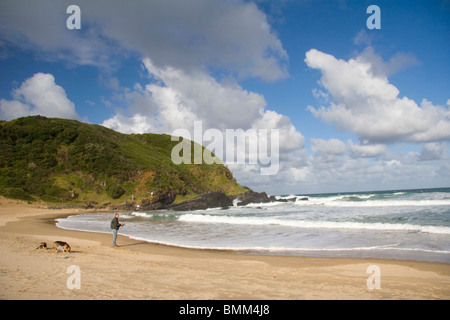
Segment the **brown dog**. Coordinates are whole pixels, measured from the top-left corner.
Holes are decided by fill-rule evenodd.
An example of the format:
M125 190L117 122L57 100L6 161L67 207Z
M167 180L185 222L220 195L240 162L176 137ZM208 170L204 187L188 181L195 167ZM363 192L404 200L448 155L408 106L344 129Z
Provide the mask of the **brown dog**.
M55 241L53 244L53 251L56 252L58 251L58 247L61 247L64 252L71 252L71 249L68 243L61 241Z

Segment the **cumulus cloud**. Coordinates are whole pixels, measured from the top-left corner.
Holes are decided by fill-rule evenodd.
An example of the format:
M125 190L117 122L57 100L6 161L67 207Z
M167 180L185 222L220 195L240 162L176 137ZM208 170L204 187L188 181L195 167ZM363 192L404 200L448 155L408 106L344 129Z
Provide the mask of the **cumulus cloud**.
M307 107L313 114L328 123L333 124L340 130L350 131L359 135L362 140L366 140L373 144L404 141L413 142L430 142L450 139L450 115L448 107L436 106L424 99L420 105L407 97L399 98L399 91L394 85L390 84L382 69L374 73L373 65L363 58L351 59L347 61L337 59L333 56L319 51L314 48L306 53L305 63L311 68L320 70L322 74L320 83L330 94L334 100L328 107L321 106L321 108Z
M66 20L69 16L66 12L67 7L73 3L69 1L59 1L55 2L50 0L37 1L13 0L0 1L0 19L1 23L0 38L10 46L33 51L38 59L53 61L64 61L72 65L93 65L105 68L111 68L114 64L114 60L110 58L115 54L123 53L120 47L110 39L104 36L97 26L88 27L87 22L89 7L86 3L76 3L82 7L82 30L75 32L67 29Z
M238 84L233 82L221 83L208 74L205 70L199 70L188 72L173 67L157 68L151 60L147 58L143 62L150 75L161 82L153 83L146 86L159 108L160 112L160 122L165 124L169 129L182 128L194 124L188 120L203 119L205 126L221 129L230 128L240 128L247 129L254 119L262 113L266 105L266 101L262 95L242 89Z
M147 118L147 117L143 116L140 114L136 114L130 117L127 117L120 113L119 113L104 121L102 125L111 129L117 131L128 134L135 133L141 134L144 133L152 132L152 127Z
M437 160L445 158L447 146L445 144L441 143L426 143L422 145L422 150L420 156L420 160L426 161L427 160Z
M406 53L402 52L397 53L393 56L386 62L374 51L373 47L369 46L361 52L356 59L356 60L362 63L370 65L370 71L374 76L385 77L389 76L407 68L411 66L417 65L420 63L415 56L410 53Z
M315 139L311 139L312 146L312 150L321 155L342 155L348 152L354 158L368 158L377 156L385 154L388 152L386 145L380 144L355 144L350 140L346 143L340 140L332 138L328 140L320 139Z
M66 0L59 1L47 0L35 1L13 0L0 1L0 37L8 43L22 48L36 50L40 58L64 60L79 65L95 65L105 68L113 68L120 56L136 52L143 57L150 57L158 67L171 66L185 70L206 67L220 68L236 74L240 77L256 77L269 81L286 77L288 56L276 34L272 31L266 16L255 4L238 1L210 0L179 0L157 1L135 0L124 5L123 0L80 0L76 3L81 9L82 29L76 32L67 29L65 25L67 17L66 8L73 2Z
M36 73L30 78L26 80L17 88L13 90L12 94L13 100L0 99L0 118L6 120L11 120L19 117L33 115L40 115L49 117L53 117L73 119L80 119L75 110L75 105L67 98L65 90L60 86L55 83L55 79L52 74Z
M349 148L351 153L353 157L356 157L367 158L379 156L387 153L388 151L386 145L380 144L375 144L359 145L353 144L350 140L349 144Z
M232 70L243 77L257 77L267 80L276 80L286 76L287 71L285 65L288 57L280 41L271 29L265 14L257 8L255 4L236 1L208 0L196 0L187 2L183 0L157 1L134 1L125 7L121 1L105 1L106 6L101 6L98 11L94 10L93 18L100 19L105 26L102 31L111 38L116 40L126 48L135 48L144 56L150 56L157 66L172 66L178 69L186 69L192 67L207 66ZM127 21L129 19L138 23L117 23L117 20Z
M252 128L257 129L278 129L280 138L279 142L280 152L290 152L298 150L304 148L304 137L302 133L297 130L288 117L271 110L266 110L260 114L260 116L253 120Z
M315 138L311 139L312 146L312 150L316 152L317 153L322 154L341 155L345 153L347 149L347 147L345 143L337 139L331 139L327 140L321 139L313 139Z
M437 185L445 185L450 177L448 169L448 161L444 154L442 159L435 159L426 163L415 153L393 155L389 152L383 153L373 157L368 157L355 155L349 148L351 144L347 143L347 151L343 154L334 155L324 153L304 156L304 164L294 167L296 170L286 170L290 175L284 176L283 184L272 190L268 183L266 188L275 194L292 189L305 193L326 192L337 192L357 190L373 190L415 188ZM296 176L292 173L296 172L305 174ZM384 149L380 145L380 152Z
M145 94L138 85L134 90L128 91L128 96L145 96L146 104L132 110L133 116L127 117L121 112L103 122L104 125L122 132L130 132L134 125L138 131L147 130L154 132L169 133L181 128L192 131L195 120L202 120L204 129L213 128L223 131L227 129L280 129L280 147L283 152L302 148L304 144L304 137L292 124L289 118L274 111L266 109L266 101L262 95L246 90L233 81L219 82L205 71L198 70L189 72L171 67L160 68L155 66L150 58L146 58L142 62L154 81L145 86Z
M121 120L125 120L124 123L136 122L137 127L143 128L137 124L145 120L149 130L153 132L168 133L181 128L191 130L196 120L202 120L204 127L221 129L240 127L246 129L253 120L264 109L266 102L261 95L243 90L238 84L224 85L218 82L204 70L199 70L189 73L183 70L172 67L157 68L150 59L146 58L143 63L150 76L154 81L146 85L143 92L139 86L132 90L128 90L128 96L146 96L146 103L139 108L130 106L127 111L134 115L126 119L124 115L114 117L115 127L121 132ZM107 125L112 121L106 120L103 124ZM245 109L245 113L240 112ZM136 113L140 117L135 117Z

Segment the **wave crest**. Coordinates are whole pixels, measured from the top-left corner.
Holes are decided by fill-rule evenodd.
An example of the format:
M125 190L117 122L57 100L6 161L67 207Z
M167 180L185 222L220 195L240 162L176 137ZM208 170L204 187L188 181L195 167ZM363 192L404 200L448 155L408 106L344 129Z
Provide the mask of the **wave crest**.
M215 215L186 214L179 217L179 221L200 223L223 224L256 225L276 225L288 227L299 228L340 229L373 230L394 230L414 232L419 232L439 234L450 234L450 227L436 226L427 226L408 224L376 223L369 223L345 221L322 221L318 220L314 221L304 220L289 220L277 218L247 217L243 217Z

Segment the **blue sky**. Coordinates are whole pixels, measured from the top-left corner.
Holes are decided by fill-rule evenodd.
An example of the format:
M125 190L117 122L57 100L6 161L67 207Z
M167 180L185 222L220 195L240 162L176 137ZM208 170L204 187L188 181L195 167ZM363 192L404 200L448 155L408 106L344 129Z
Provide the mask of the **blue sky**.
M229 165L238 181L256 190L276 194L352 191L450 186L450 114L450 1L370 1L332 0L264 1L181 0L165 1L42 1L4 0L0 4L0 119L7 120L33 114L73 119L103 125L125 133L142 132L170 133L181 128L192 130L194 121L202 120L205 128L230 129L280 129L280 170L274 176L261 176L257 165ZM67 6L77 4L81 10L81 30L67 30ZM371 15L365 11L372 4L381 9L381 29L367 29L366 21Z

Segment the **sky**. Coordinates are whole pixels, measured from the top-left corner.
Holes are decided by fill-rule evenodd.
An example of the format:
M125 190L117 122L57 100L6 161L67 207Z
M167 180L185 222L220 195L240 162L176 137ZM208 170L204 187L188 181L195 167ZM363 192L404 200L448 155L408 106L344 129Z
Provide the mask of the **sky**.
M255 190L275 194L306 194L328 192L347 192L442 187L450 186L450 0L413 1L315 0L254 1L234 0L176 0L156 1L90 0L52 1L1 0L0 5L0 121L31 115L75 119L86 123L99 124L124 133L172 133L181 128L194 133L195 122L201 121L203 131L213 129L224 134L228 130L276 130L280 133L277 148L270 151L280 160L275 174L261 175L261 163L227 163L238 182ZM74 3L80 9L79 14L67 8ZM380 9L378 13L367 9L374 4Z

